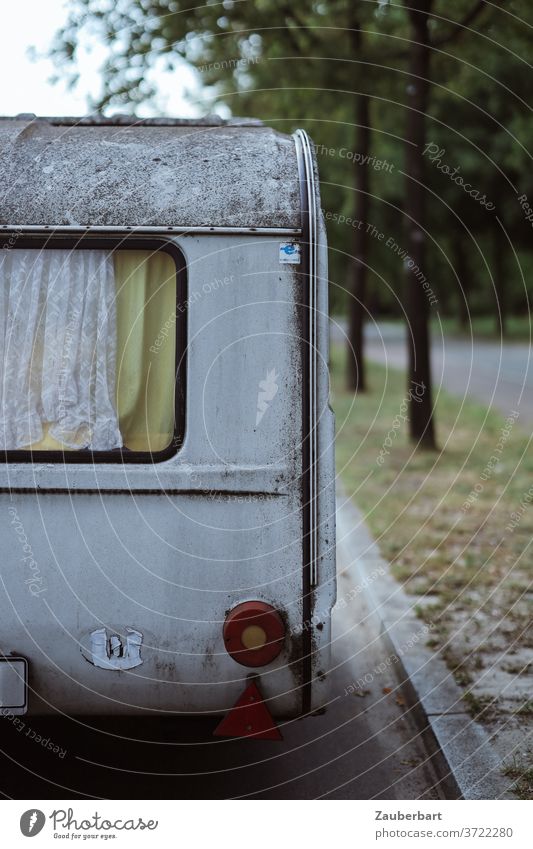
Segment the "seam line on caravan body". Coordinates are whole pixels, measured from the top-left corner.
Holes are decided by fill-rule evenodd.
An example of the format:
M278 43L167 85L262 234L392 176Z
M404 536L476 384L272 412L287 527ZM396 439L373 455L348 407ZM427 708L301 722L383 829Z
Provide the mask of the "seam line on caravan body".
M301 228L241 227L194 226L188 227L182 227L178 225L158 226L110 226L94 225L81 226L71 225L30 225L2 224L0 228L0 232L8 233L12 232L21 235L81 235L85 234L150 236L157 235L177 235L201 233L225 234L234 235L242 234L251 235L301 235Z
M105 489L106 490L93 488L87 489L78 488L74 489L58 489L46 487L39 488L31 487L12 489L0 487L0 495L16 493L37 495L50 494L61 494L69 496L88 495L116 494L164 496L173 495L199 496L204 497L208 496L214 499L218 497L231 499L288 498L290 493L256 490L216 489L181 489L172 487L155 489L133 489L129 488Z
M293 482L286 467L280 466L204 466L191 463L175 455L171 460L159 465L155 471L153 466L138 464L125 465L109 464L102 466L83 464L42 464L34 465L23 463L0 466L0 491L12 492L24 490L38 492L119 491L126 491L133 494L143 492L225 492L290 494Z

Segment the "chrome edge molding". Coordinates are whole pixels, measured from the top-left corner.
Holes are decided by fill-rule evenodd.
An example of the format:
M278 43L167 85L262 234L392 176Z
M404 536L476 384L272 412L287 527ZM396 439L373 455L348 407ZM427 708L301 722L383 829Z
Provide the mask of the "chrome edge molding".
M302 130L296 130L294 136L296 143L297 155L301 157L305 178L308 207L307 211L308 251L307 261L308 265L309 301L309 323L308 327L309 359L309 419L308 423L310 448L309 453L309 473L310 481L308 510L309 515L310 553L310 583L312 587L318 585L318 422L317 399L317 329L316 314L318 275L318 204L314 174L312 145L308 134ZM301 228L305 232L304 221Z

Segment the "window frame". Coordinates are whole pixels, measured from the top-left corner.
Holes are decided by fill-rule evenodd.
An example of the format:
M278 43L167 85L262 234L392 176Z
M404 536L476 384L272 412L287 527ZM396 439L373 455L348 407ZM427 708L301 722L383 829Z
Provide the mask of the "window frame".
M176 349L174 387L174 432L169 446L161 451L134 451L121 448L104 451L93 451L86 448L78 450L36 450L26 449L0 450L0 463L47 463L64 464L139 463L143 464L164 462L177 454L184 441L186 416L187 328L187 267L184 254L176 243L166 238L156 237L100 235L88 233L75 237L60 235L34 236L22 233L18 227L14 233L1 233L0 238L0 250L48 249L69 250L106 250L112 252L119 250L145 250L155 252L162 251L168 253L174 261L176 272L176 308L175 337Z

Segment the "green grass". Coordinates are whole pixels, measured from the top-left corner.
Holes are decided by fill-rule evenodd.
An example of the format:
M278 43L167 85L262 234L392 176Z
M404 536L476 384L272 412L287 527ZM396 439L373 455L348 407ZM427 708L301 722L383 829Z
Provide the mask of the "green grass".
M434 339L440 338L441 333L447 338L451 337L484 340L500 341L501 337L500 330L496 325L496 316L475 316L470 319L469 326L465 329L461 327L457 319L450 317L442 317L438 320L432 320L431 325L432 335ZM529 315L522 316L509 316L506 322L505 342L529 342L533 337L533 323ZM381 317L375 317L378 323L396 324L403 329L406 323L398 319L392 319L385 316ZM340 313L333 318L340 321L346 320L346 315Z
M405 410L406 374L368 362L368 392L355 396L344 387L344 350L333 348L331 364L332 387L331 401L337 420L336 463L345 489L361 510L393 574L409 593L419 597L415 605L418 615L433 626L429 643L432 650L440 650L463 693L466 709L479 720L506 727L510 715L520 722L524 740L532 721L533 705L530 699L517 706L511 693L488 695L475 685L486 665L496 663L503 672L517 668L525 675L529 664L515 656L520 649L533 647L531 573L533 529L533 497L525 498L533 483L533 452L527 432L515 421L501 444L504 418L476 403L439 392L435 415L438 451L417 450L408 441L408 422L395 418ZM521 798L533 798L533 770L530 757L511 774L516 780L514 791ZM488 475L485 471L500 441L501 448ZM511 529L512 514L519 519Z
M479 339L500 340L500 330L497 326L495 316L476 316L471 318L469 327L465 329L461 328L456 318L441 318L441 324L445 336L473 337ZM510 316L506 321L505 342L531 341L529 336L533 336L533 327L529 316ZM439 322L432 322L433 332L440 333Z

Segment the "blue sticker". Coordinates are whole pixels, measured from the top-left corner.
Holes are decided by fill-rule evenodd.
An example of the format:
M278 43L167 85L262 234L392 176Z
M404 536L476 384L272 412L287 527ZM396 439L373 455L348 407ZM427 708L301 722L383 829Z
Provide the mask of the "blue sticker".
M297 242L282 242L279 246L279 263L299 264L301 261L301 245Z

